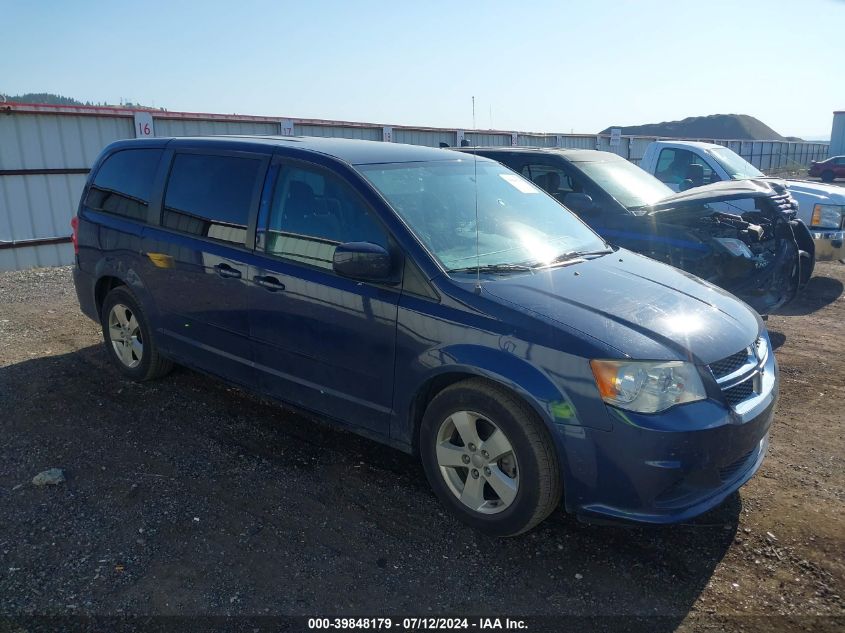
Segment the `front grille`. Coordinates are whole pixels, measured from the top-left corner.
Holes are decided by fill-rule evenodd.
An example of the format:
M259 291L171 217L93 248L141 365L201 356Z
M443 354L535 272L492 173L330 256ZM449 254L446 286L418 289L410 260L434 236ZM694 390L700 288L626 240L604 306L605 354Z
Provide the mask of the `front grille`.
M742 471L743 467L746 466L749 460L756 451L756 447L733 462L719 469L719 476L721 481L725 482L729 481Z
M734 372L739 369L748 362L748 353L746 348L734 354L711 364L710 368L717 380Z
M725 358L711 363L709 367L721 389L728 404L732 407L756 395L755 386L759 381L760 367L766 362L769 352L765 337L758 337L752 345ZM742 381L737 383L737 379Z
M798 208L793 197L788 193L780 195L773 195L770 199L775 207L780 211L787 213L793 212Z
M783 183L775 182L770 181L770 185L775 192L775 194L769 197L771 204L778 210L785 213L792 213L798 211L798 204Z
M754 395L754 382L753 378L750 378L738 384L723 391L725 398L730 405L734 406Z

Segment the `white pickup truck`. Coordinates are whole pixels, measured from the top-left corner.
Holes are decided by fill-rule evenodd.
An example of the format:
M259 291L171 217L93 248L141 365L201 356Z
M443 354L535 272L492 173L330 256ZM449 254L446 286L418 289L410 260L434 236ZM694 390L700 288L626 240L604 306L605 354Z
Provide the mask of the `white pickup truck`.
M730 149L720 145L702 142L686 141L656 141L649 144L640 163L640 167L677 191L727 180L766 179L772 180ZM816 261L845 260L845 248L842 241L845 236L845 188L817 182L794 180L782 180L799 206L798 216L809 228L816 246L815 253ZM750 200L733 201L732 206L742 209L753 209L755 202Z

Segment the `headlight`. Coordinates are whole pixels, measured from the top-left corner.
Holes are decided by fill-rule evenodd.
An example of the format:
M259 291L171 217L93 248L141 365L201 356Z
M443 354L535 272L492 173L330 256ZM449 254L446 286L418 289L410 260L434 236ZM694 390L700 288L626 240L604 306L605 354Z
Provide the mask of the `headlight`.
M815 204L813 210L811 221L811 225L815 227L833 228L840 229L842 222L842 216L845 211L845 205L835 205Z
M749 247L745 243L738 239L734 238L713 238L734 256L740 257L744 257L749 259L753 259L753 254Z
M636 361L592 360L590 364L602 399L607 403L620 408L643 413L653 413L662 411L677 404L692 402L705 399L705 390L697 369L693 364L681 361L658 362L654 361Z

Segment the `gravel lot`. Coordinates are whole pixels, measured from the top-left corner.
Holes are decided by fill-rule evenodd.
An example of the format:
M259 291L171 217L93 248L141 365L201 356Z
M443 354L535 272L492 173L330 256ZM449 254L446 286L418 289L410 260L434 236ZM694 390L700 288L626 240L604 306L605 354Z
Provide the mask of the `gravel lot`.
M98 327L79 313L68 267L0 274L0 614L179 614L183 615L344 614L544 614L665 616L652 622L649 630L714 630L711 615L725 616L718 629L737 629L764 621L768 630L792 626L837 629L845 620L809 616L845 616L845 486L842 400L845 395L845 265L822 263L801 299L768 321L781 367L782 393L767 460L755 478L719 508L691 523L661 529L584 525L560 511L530 534L504 541L487 538L448 517L430 491L420 467L411 457L288 411L208 377L181 368L160 382L137 384L124 381L106 360ZM64 469L67 480L56 486L34 487L32 477L51 466ZM787 616L758 620L730 617L736 615Z

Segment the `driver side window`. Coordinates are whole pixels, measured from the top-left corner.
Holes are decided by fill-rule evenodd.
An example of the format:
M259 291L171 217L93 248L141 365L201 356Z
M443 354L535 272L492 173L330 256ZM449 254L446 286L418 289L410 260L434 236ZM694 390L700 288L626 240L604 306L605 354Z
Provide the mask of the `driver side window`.
M338 244L348 242L370 242L388 249L388 239L385 231L357 195L344 183L337 178L321 170L297 166L282 166L276 182L269 217L265 247L266 253L325 269L331 270L334 252Z
M543 164L527 164L522 170L522 175L528 178L551 195L562 204L582 217L588 212L592 216L606 212L602 193L595 188L591 183L585 182L575 169L572 174L555 167ZM591 209L585 209L567 199L570 194L585 194L593 200Z
M665 184L680 186L687 180L691 181L691 186L696 187L717 182L721 179L706 162L698 155L690 151L678 148L665 148L660 152L655 176Z
M522 168L521 173L524 177L530 180L542 189L551 195L561 203L567 194L581 191L581 189L566 172L554 166L543 164L527 164Z

